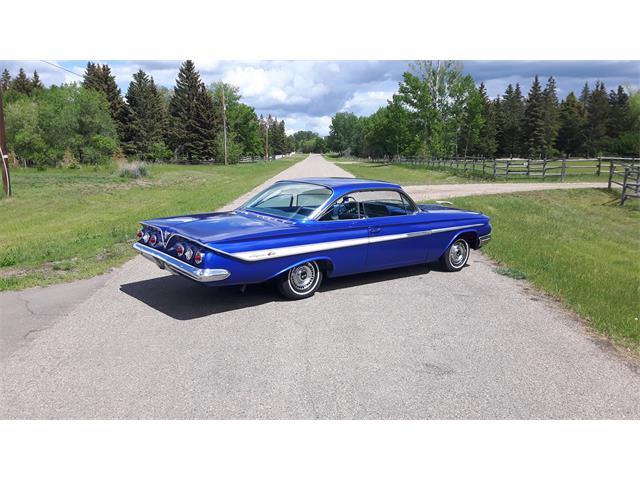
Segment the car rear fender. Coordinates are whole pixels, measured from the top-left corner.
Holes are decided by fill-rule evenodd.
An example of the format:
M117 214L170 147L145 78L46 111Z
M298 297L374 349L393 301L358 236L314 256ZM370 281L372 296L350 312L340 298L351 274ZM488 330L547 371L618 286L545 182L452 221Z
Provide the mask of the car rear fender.
M333 269L333 261L329 257L325 256L314 256L301 259L291 263L287 266L276 273L269 277L269 279L275 278L293 268L299 265L309 262L313 261L317 262L321 270L330 277L331 272Z

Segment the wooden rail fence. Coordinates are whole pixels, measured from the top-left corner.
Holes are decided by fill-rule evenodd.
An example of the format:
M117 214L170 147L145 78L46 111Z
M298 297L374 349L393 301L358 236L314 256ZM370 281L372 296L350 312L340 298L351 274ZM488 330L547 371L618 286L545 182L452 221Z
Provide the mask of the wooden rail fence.
M622 189L622 205L629 198L640 198L640 158L616 157L538 159L514 158L490 158L467 156L463 157L430 158L420 157L411 157L368 159L372 162L395 163L417 165L432 169L445 170L463 174L478 175L497 179L522 178L553 179L563 181L572 176L587 176L592 175L596 177L608 175L608 188L612 189L612 185L619 185Z

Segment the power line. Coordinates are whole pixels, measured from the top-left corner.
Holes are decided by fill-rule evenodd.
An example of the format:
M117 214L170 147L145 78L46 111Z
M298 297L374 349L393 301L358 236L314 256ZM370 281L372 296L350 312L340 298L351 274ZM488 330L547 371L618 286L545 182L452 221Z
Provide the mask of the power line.
M81 78L85 78L83 76L75 72L65 68L57 64L44 60L39 60L42 62L55 67L72 74L77 76Z

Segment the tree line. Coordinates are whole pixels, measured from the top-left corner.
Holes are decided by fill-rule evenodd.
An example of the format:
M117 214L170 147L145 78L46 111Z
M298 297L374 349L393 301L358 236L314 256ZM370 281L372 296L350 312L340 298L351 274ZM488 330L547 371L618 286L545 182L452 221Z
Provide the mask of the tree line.
M224 162L223 115L226 114L227 136L227 159L232 163L244 157L271 157L292 152L296 144L294 137L286 135L285 122L271 116L258 116L253 107L242 102L238 87L221 82L206 86L192 60L182 62L173 90L157 85L152 77L142 70L137 71L123 96L108 65L88 62L81 83L44 86L36 71L29 77L21 67L14 79L5 68L0 77L0 89L4 98L8 148L12 156L22 164L40 166L73 163L104 163L115 157L126 157L149 161L173 161L193 163L208 161Z
M329 150L362 157L418 156L443 157L466 155L497 157L549 158L559 156L595 156L603 154L640 157L640 92L631 92L620 86L608 92L602 81L591 87L587 82L578 97L572 92L559 102L555 77L549 77L544 86L536 75L526 98L519 84L508 85L503 95L490 99L483 83L477 86L470 74L464 75L462 62L446 61L419 61L412 65L411 71L405 72L397 92L387 104L370 116L359 116L343 111L333 116L326 145Z

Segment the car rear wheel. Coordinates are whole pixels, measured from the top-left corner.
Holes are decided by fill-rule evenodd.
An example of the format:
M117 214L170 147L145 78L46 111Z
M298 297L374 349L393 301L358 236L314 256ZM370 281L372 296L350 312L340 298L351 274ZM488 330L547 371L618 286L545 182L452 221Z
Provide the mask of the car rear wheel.
M470 248L466 240L462 238L457 238L451 245L443 255L440 260L443 267L450 272L460 271L467 263L470 252Z
M277 281L277 285L279 290L282 295L289 299L295 300L307 298L313 296L319 287L323 276L322 272L316 262L308 262L294 267L280 276Z

